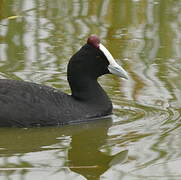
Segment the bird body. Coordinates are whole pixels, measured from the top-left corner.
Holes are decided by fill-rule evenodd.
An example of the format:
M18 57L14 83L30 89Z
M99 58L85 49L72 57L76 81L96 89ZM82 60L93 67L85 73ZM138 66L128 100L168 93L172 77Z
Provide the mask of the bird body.
M10 80L4 79L0 81L0 127L5 126L16 126L21 127L40 126L61 125L74 123L84 121L89 119L107 115L111 113L112 107L110 100L106 108L100 108L99 109L99 105L93 102L97 99L91 101L87 103L87 102L77 100L70 95L64 93L56 89L46 86L28 82L22 81ZM101 101L103 105L104 103Z

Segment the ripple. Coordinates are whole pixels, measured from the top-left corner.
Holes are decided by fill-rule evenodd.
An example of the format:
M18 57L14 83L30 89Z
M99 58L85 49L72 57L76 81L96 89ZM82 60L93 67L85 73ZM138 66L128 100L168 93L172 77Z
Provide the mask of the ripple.
M130 101L122 101L116 102L114 99L114 111L113 120L114 124L113 125L110 129L109 131L109 135L118 135L129 132L135 132L144 133L153 134L151 133L165 134L173 130L179 126L180 124L181 114L180 109L172 108L174 107L163 108L144 105Z
M163 109L158 107L150 106L137 103L133 101L115 101L114 99L114 110L116 117L116 122L125 123L132 122L138 120L150 118L148 119L154 119L154 118L159 116L160 118L161 120L163 116L165 120L166 119L170 116L169 110L168 112L167 109Z
M154 106L149 106L145 105L132 101L122 100L122 101L114 99L114 106L113 125L109 128L108 133L109 137L106 144L100 148L100 151L108 155L115 156L119 153L124 150L129 150L127 163L116 169L122 171L126 173L130 170L131 176L136 176L140 174L147 176L152 172L157 172L156 176L166 176L164 172L164 168L171 164L170 162L174 159L177 161L180 156L178 149L180 148L180 143L181 109L172 107L162 108ZM158 171L152 171L153 166L158 167ZM168 169L175 169L169 166ZM171 171L170 176L174 175ZM179 172L178 169L173 172ZM178 165L180 162L178 160ZM147 172L145 175L145 171Z

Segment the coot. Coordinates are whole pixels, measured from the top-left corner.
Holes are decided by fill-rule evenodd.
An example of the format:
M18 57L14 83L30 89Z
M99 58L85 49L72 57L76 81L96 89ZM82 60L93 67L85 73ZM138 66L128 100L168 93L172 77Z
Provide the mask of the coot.
M0 127L22 127L45 126L51 126L69 124L83 122L112 114L112 104L109 98L96 79L102 75L112 73L126 79L128 76L125 70L117 64L108 50L100 43L100 39L95 35L91 35L88 39L86 44L77 52L72 57L69 62L68 67L67 77L72 93L71 95L66 94L54 88L29 82L6 79L0 79Z

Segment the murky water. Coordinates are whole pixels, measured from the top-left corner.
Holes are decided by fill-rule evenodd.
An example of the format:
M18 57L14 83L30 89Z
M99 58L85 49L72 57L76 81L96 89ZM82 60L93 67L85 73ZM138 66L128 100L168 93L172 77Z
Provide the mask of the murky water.
M0 78L20 79L40 83L59 88L68 93L70 92L66 77L66 66L70 56L83 45L90 34L97 34L101 37L102 42L129 73L130 79L126 81L112 75L108 75L100 78L100 82L111 98L114 105L114 115L109 119L77 125L61 127L23 129L7 128L0 128L0 180L41 179L56 180L73 179L130 180L139 180L143 179L154 180L181 180L181 174L181 0L124 0L120 1L106 0L0 0Z

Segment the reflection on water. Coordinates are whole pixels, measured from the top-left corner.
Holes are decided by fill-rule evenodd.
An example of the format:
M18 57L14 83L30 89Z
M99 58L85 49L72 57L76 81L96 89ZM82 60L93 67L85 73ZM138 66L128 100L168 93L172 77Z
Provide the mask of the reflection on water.
M111 120L79 125L56 128L21 129L0 129L0 179L36 179L41 177L49 179L100 179L122 179L126 180L155 179L180 179L181 151L180 143L181 135L180 125L181 115L181 35L181 23L180 19L181 5L181 0L170 0L166 1L156 0L126 0L122 1L100 0L93 1L89 0L56 0L52 1L38 0L0 0L0 77L26 80L49 85L70 93L66 78L66 67L68 59L83 45L90 34L96 33L102 38L102 42L129 73L130 79L125 81L111 75L99 78L101 83L109 94L114 104L114 114Z
M56 128L13 129L9 128L1 128L0 145L1 148L0 151L1 156L0 161L0 170L3 174L4 177L9 177L13 178L20 177L32 178L36 175L36 178L44 177L48 176L50 179L55 178L70 178L85 179L78 174L81 174L87 176L95 177L105 172L106 169L108 169L108 163L112 158L104 154L99 151L99 147L104 144L107 136L107 131L111 124L110 119L101 121L72 126L68 126ZM52 173L54 175L52 178Z

